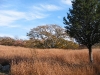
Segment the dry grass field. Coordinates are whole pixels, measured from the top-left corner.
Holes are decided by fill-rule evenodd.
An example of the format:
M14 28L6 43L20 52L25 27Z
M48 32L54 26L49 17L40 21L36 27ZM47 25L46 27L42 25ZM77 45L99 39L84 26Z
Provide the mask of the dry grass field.
M0 63L4 61L10 61L11 65L11 68L10 75L100 75L100 50L98 49L93 49L94 61L94 63L92 64L89 63L88 55L88 51L87 49L81 50L71 50L55 49L33 49L18 47L1 46L0 47Z

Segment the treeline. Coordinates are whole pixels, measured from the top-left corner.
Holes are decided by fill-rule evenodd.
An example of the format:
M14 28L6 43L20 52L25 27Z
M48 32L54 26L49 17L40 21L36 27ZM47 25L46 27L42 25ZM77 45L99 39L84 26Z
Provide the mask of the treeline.
M69 49L77 49L79 47L78 44L77 44L73 42L72 43L72 38L70 38L66 33L64 28L63 30L63 28L59 26L54 24L49 24L51 25L47 25L37 26L37 27L30 30L28 34L27 32L27 36L29 37L29 40L18 39L14 39L10 37L0 37L0 43L1 45L14 46L18 46L32 48L54 48Z
M0 37L0 45L11 46L17 46L26 47L24 46L25 40L19 39L14 39L10 37Z
M62 27L58 26L59 25L51 24L53 25L49 25L37 26L37 27L30 30L28 34L27 32L27 36L29 37L29 40L18 39L14 39L10 37L0 37L0 45L14 46L18 46L30 48L52 48L67 49L82 49L87 48L83 45L79 45L76 43L75 43L73 38L69 37L69 36ZM98 44L94 46L94 48L97 47L99 47L100 44Z
M10 37L0 37L0 45L11 46L17 46L31 48L55 48L68 49L77 49L79 47L78 44L74 43L73 42L62 39L58 39L53 47L51 44L51 40L44 40L46 41L40 40L35 40L31 39L27 40L18 39L14 39Z
M29 48L39 48L43 49L48 48L53 48L66 49L84 49L87 47L83 45L79 45L71 41L70 41L63 39L58 39L53 47L50 40L41 41L43 40L35 40L31 39L27 40L19 39L14 39L10 37L0 37L0 45L11 46L17 46ZM100 42L99 44L96 44L92 47L95 48L100 48Z

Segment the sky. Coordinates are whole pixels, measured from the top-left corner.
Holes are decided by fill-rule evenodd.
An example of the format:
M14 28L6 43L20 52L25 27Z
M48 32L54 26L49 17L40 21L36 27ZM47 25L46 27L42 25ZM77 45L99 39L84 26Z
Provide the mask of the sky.
M71 9L71 0L0 0L0 37L6 37L4 36L15 38L24 39L28 39L27 34L30 30L30 29L34 28L38 26L50 24L56 24L64 28L65 25L63 23L63 17L67 17L66 16L69 10L70 7Z

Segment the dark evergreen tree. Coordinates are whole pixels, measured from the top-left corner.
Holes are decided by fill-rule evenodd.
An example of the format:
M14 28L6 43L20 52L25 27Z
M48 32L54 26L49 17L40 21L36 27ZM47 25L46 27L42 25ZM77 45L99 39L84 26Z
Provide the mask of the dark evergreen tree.
M65 17L63 18L66 30L66 31L71 37L75 38L75 39L78 43L86 46L89 50L89 56L90 62L93 62L92 50L92 46L95 44L100 42L100 2L97 0L73 0L72 3L72 7L73 8L69 9L69 13L67 13L67 18Z

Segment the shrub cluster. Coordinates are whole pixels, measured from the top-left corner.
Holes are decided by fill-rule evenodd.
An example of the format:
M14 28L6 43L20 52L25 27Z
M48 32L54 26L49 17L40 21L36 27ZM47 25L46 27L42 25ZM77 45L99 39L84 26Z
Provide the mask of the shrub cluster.
M71 41L70 41L63 39L58 39L54 42L51 41L53 40L35 40L31 39L27 40L17 39L17 40L10 37L0 37L0 45L14 46L18 46L30 48L55 48L68 49L76 49L80 46L78 44L74 43Z
M17 40L10 37L0 37L0 45L13 46L24 46L24 41L21 39L17 39Z
M10 46L14 45L15 41L15 40L9 37L1 37L0 40L0 44L2 45L6 45Z
M63 39L58 39L57 43L56 44L56 48L69 49L78 49L79 45L71 41L70 41Z
M53 42L49 40L42 41L40 40L35 40L29 39L31 40L27 40L25 44L27 46L25 47L34 48L53 48L66 49L78 49L79 47L79 45L71 41L70 41L63 39L59 39L55 42Z

